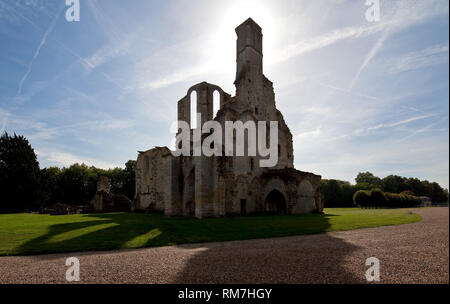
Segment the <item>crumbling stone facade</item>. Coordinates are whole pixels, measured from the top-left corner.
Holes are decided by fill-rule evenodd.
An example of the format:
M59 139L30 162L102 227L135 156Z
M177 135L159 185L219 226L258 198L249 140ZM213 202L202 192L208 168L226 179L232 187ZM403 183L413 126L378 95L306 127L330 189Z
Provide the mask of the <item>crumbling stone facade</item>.
M111 193L110 188L111 186L110 179L104 176L100 176L97 182L97 190L90 202L90 207L92 212L129 212L134 210L132 202L124 195L118 195Z
M259 167L260 156L183 156L175 157L167 147L159 147L143 152L139 152L136 173L136 209L146 209L163 212L168 216L185 216L201 218L253 214L291 214L321 212L323 207L320 191L320 176L294 169L294 163L292 135L280 111L276 108L273 84L263 75L262 31L260 27L250 18L236 28L237 37L237 68L235 84L237 94L233 97L225 92L218 86L204 82L192 86L187 93L178 103L178 120L187 122L191 127L191 92L196 91L196 111L201 114L200 127L205 121L216 120L223 126L226 121L278 121L278 163L272 168ZM214 117L213 108L213 94L216 90L220 95L220 108Z

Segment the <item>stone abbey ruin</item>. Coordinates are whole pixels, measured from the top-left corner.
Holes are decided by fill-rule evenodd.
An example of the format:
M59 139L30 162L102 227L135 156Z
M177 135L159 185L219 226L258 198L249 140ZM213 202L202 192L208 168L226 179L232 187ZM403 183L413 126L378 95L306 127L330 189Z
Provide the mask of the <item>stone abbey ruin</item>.
M181 216L202 218L252 214L291 214L321 212L323 207L320 191L321 176L296 170L294 166L292 135L280 111L276 108L274 91L272 82L263 75L262 28L250 18L236 28L237 38L237 67L235 85L237 94L233 97L225 92L218 86L204 82L192 86L178 103L178 121L186 121L191 127L191 93L195 90L197 97L196 111L201 114L200 127L205 121L214 120L224 125L225 121L278 121L278 163L273 168L259 167L260 156L174 156L167 147L157 147L138 154L136 172L136 186L135 209L164 212L165 216ZM216 90L220 95L220 108L214 118L213 107L213 94Z

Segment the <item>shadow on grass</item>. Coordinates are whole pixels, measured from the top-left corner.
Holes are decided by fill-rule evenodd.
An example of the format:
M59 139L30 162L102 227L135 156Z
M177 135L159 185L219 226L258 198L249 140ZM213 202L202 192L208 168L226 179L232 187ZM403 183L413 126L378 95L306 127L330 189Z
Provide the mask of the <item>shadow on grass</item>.
M223 241L281 237L308 234L324 233L330 228L329 217L334 215L309 214L292 216L257 216L202 220L179 218L166 218L158 214L140 214L112 213L110 214L94 214L84 215L88 221L50 225L46 234L28 241L19 248L17 254L33 254L79 252L76 256L88 254L79 251L106 250L195 243L188 245L182 245L178 248L190 250L198 248L182 269L178 274L173 283L314 283L361 282L362 275L357 277L341 266L342 260L358 247L326 234L305 236L301 238L282 238L263 240L252 240L245 242L219 243ZM36 256L37 259L52 259L52 256ZM364 260L361 266L364 270Z
M83 215L87 220L83 222L66 223L50 225L46 234L30 240L25 243L17 250L19 255L30 254L59 253L68 252L100 250L108 250L124 248L134 246L126 246L127 242L131 241L135 238L162 227L157 215L151 215L150 218L143 218L147 215L139 214L112 213L110 214L93 214ZM159 245L158 241L154 240L155 246Z
M86 221L79 222L50 224L45 234L27 241L14 251L14 255L35 254L116 249L125 248L135 248L189 243L238 240L242 239L265 238L320 233L327 231L329 227L327 218L331 215L308 214L292 216L256 216L214 219L206 219L166 218L159 214L110 213L112 214L95 214L81 215Z

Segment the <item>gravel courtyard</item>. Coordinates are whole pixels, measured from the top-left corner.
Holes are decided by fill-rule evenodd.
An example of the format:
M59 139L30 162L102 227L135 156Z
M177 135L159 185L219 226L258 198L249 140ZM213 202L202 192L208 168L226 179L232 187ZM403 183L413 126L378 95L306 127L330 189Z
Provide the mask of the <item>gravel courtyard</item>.
M417 223L341 232L333 232L324 234L278 238L188 245L130 250L10 257L0 257L0 283L66 283L65 273L68 268L65 264L66 258L74 256L80 260L81 283L365 283L366 259L373 256L380 260L381 283L449 283L449 208L426 208L414 210L424 218Z

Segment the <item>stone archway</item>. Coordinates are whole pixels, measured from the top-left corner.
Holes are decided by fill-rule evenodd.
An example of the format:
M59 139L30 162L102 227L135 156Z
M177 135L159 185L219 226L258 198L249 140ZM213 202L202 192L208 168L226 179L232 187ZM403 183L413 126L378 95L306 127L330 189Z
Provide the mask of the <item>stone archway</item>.
M279 191L275 189L271 191L270 191L266 197L265 200L265 212L271 214L286 214L287 212L287 203L284 195Z

